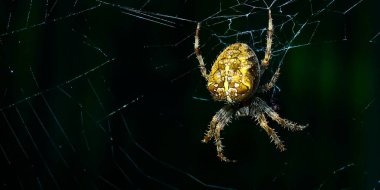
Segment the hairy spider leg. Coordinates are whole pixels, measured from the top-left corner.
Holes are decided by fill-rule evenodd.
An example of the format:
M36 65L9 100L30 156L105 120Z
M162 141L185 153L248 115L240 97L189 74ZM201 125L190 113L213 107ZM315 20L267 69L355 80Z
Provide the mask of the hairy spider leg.
M273 75L270 81L270 82L267 83L259 87L259 92L265 93L266 92L272 89L275 85L279 77L280 73L280 68L277 68L276 72Z
M264 114L262 113L256 113L258 114L254 114L254 116L256 119L258 123L266 132L269 136L271 140L271 142L273 142L280 151L284 151L286 150L285 147L277 134L274 130L275 129L270 128Z
M258 105L250 104L252 105L242 107L237 111L235 115L238 117L250 116L256 120L260 126L261 127L263 128L270 138L272 143L273 142L274 142L276 146L280 151L284 151L286 150L285 147L277 134L274 130L275 129L270 128L266 119L263 111L257 107L256 106Z
M268 68L269 62L271 55L272 38L273 32L273 27L272 20L271 11L269 8L268 13L268 21L267 38L266 45L265 56L263 60L261 62L261 68L262 74Z
M209 130L206 133L202 142L207 143L210 139L214 137L217 151L217 156L218 156L220 160L227 162L233 161L224 156L223 151L223 147L220 135L221 137L221 131L231 120L233 116L234 112L234 110L231 105L226 105L215 114L210 124Z
M199 37L200 29L200 23L197 23L196 31L195 32L195 36L194 49L196 57L199 63L199 67L202 75L206 80L208 80L208 76L207 72L202 55L201 56L199 45L200 47L200 41Z
M207 143L210 139L214 137L215 132L215 128L218 123L223 122L229 122L230 118L228 117L232 117L232 109L230 105L226 105L217 112L213 117L210 123L208 131L206 132L204 137L202 141L203 143ZM228 121L226 121L227 119Z
M217 155L221 161L230 162L236 162L235 160L231 160L224 156L223 152L223 148L222 141L220 137L221 130L228 124L226 123L219 123L216 125L214 139L215 137L215 143L217 150ZM232 117L232 112L231 115Z
M202 141L200 142L207 143L208 143L210 139L214 137L215 129L215 127L217 123L216 115L214 116L213 117L210 123L209 128L205 134L205 135Z
M286 119L281 118L278 113L274 111L271 107L266 104L266 102L257 97L256 96L254 103L253 101L253 106L265 113L273 120L283 127L288 129L292 131L300 131L307 127L307 125L298 125L297 123L290 121Z

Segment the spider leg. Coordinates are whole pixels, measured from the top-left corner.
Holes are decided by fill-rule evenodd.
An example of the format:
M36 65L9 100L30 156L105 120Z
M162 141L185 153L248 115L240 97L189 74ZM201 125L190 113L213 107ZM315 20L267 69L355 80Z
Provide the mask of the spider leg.
M224 127L229 123L233 116L234 110L231 105L226 105L215 114L210 124L209 130L206 133L202 142L207 143L210 139L214 137L217 151L217 155L220 159L221 160L226 162L230 162L231 160L224 156L223 152L223 148L221 134L220 134Z
M298 125L297 123L290 121L286 119L281 118L277 112L276 112L270 107L262 100L260 98L256 97L254 103L253 101L254 106L261 110L261 112L262 112L266 113L269 117L283 127L288 129L292 131L300 131L307 127L307 125Z
M218 123L216 126L215 131L214 137L215 135L215 143L217 150L217 155L221 161L230 162L236 162L235 160L231 160L224 156L223 151L222 139L220 137L220 133L223 128L228 124L223 122L222 123Z
M200 71L203 77L207 80L208 80L208 76L206 68L204 63L203 58L200 52L200 46L199 48L200 42L199 36L200 30L200 23L197 23L196 31L195 32L195 36L194 49L197 60L198 59Z
M253 106L245 106L237 110L235 115L238 117L249 116L255 118L258 123L266 132L269 136L272 142L274 142L277 148L281 151L285 151L285 147L277 134L274 130L275 129L270 128L264 114L261 109L258 108Z
M214 137L215 129L215 127L217 123L216 117L215 115L212 119L211 123L210 123L208 131L206 132L204 137L202 141L200 142L207 143L208 143L210 139Z
M269 136L271 140L271 142L273 142L280 151L284 151L286 150L285 147L277 134L274 130L275 129L270 128L264 114L262 113L257 113L257 111L255 115L254 113L254 116L258 122L258 123L266 132Z
M263 85L259 87L259 92L266 92L272 89L277 81L278 77L279 79L280 72L280 68L277 68L276 72L275 72L270 81L270 82Z
M272 20L271 11L269 8L268 13L268 21L267 38L266 45L265 56L263 60L261 62L262 73L264 72L267 67L268 69L269 62L271 55L272 38L273 32L273 25Z
M250 113L251 111L249 106L245 106L240 108L236 111L235 116L238 117L250 116Z
M231 106L230 105L226 105L217 112L213 117L210 123L208 131L206 132L204 137L202 141L203 143L207 143L210 139L214 137L216 125L219 123L226 123L226 124L231 120L233 111Z

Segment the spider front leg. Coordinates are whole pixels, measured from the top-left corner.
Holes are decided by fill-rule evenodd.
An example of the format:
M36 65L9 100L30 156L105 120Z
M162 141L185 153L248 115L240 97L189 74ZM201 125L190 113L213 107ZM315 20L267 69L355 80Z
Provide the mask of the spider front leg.
M270 82L263 85L259 87L259 91L262 92L266 92L273 88L275 85L279 77L280 73L280 68L277 68L276 72L275 72L270 81Z
M200 23L197 23L196 31L195 32L195 36L194 49L197 60L198 58L199 66L200 70L203 77L207 80L208 80L208 76L206 68L204 63L203 58L200 52L200 46L199 48L200 42L199 36L200 30Z
M261 62L262 73L268 68L269 62L271 55L272 38L273 32L273 25L272 20L271 11L269 8L268 13L268 21L267 38L266 45L265 56L263 60Z

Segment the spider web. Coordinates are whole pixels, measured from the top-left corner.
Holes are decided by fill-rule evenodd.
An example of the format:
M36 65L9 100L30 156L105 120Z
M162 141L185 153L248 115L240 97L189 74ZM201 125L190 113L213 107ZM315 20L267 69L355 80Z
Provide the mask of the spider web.
M352 123L349 132L337 133L343 129L338 127L332 132L323 127L330 121L321 107L312 112L308 104L300 105L298 101L306 101L302 93L314 100L311 76L324 68L310 64L324 52L344 46L354 48L356 42L370 49L362 53L365 57L378 45L380 29L374 19L376 3L368 0L328 1L307 0L303 1L287 0L268 1L260 0L234 1L162 1L140 0L128 2L117 0L73 0L69 1L47 0L12 1L0 2L0 141L1 189L254 189L317 189L356 188L378 189L380 177L376 136L377 129L366 127L377 121L375 116L378 106L375 93L355 100L359 108L352 108L352 112L347 112L349 120L342 116L333 121L345 124ZM261 60L264 55L268 20L267 8L272 10L274 29L272 56L265 80L279 67L283 70L278 85L266 98L272 106L281 105L280 114L300 123L310 123L311 129L305 133L297 134L278 130L289 149L285 154L278 153L263 132L247 125L256 125L250 119L235 121L225 131L226 154L239 160L238 164L227 164L217 161L214 146L201 144L200 140L212 116L222 105L211 100L204 86L193 51L195 24L201 22L201 50L208 68L223 49L231 43L242 42L249 44ZM368 151L353 156L354 150L361 150L352 143L346 143L352 140L360 145L365 145L364 138L369 141ZM335 143L345 147L340 156L330 152L339 149L328 148L326 144ZM369 135L359 133L360 139L348 137L357 131L358 126L365 128ZM364 12L369 12L367 19L362 26L357 19L363 17ZM368 26L358 35L354 27ZM288 83L305 79L308 83ZM339 134L341 138L336 139L330 134ZM324 145L320 142L325 136L327 140ZM369 60L365 66L372 67Z

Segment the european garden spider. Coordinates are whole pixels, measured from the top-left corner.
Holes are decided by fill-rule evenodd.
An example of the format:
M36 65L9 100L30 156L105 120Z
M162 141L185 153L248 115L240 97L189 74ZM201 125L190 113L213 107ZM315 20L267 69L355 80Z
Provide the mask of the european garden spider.
M273 88L280 74L280 69L278 68L268 83L260 85L260 79L264 72L268 67L271 55L271 51L273 28L271 12L268 8L268 23L266 47L264 58L259 65L258 59L254 51L246 43L235 43L229 46L222 51L212 66L211 72L208 74L202 57L200 53L199 46L200 42L199 38L200 28L200 23L198 23L195 33L195 41L194 46L195 54L199 62L201 73L208 83L207 86L214 100L226 102L226 105L217 112L213 117L208 130L205 134L202 142L207 143L210 139L214 138L217 151L217 155L221 161L229 162L230 160L223 155L223 147L220 135L221 130L230 122L234 115L237 117L246 116L252 116L266 132L279 150L284 151L285 147L275 131L269 127L266 119L265 114L275 121L283 127L293 131L302 131L307 125L299 125L291 121L282 118L270 107L263 100L256 96L253 96L256 92L261 93L266 92Z

